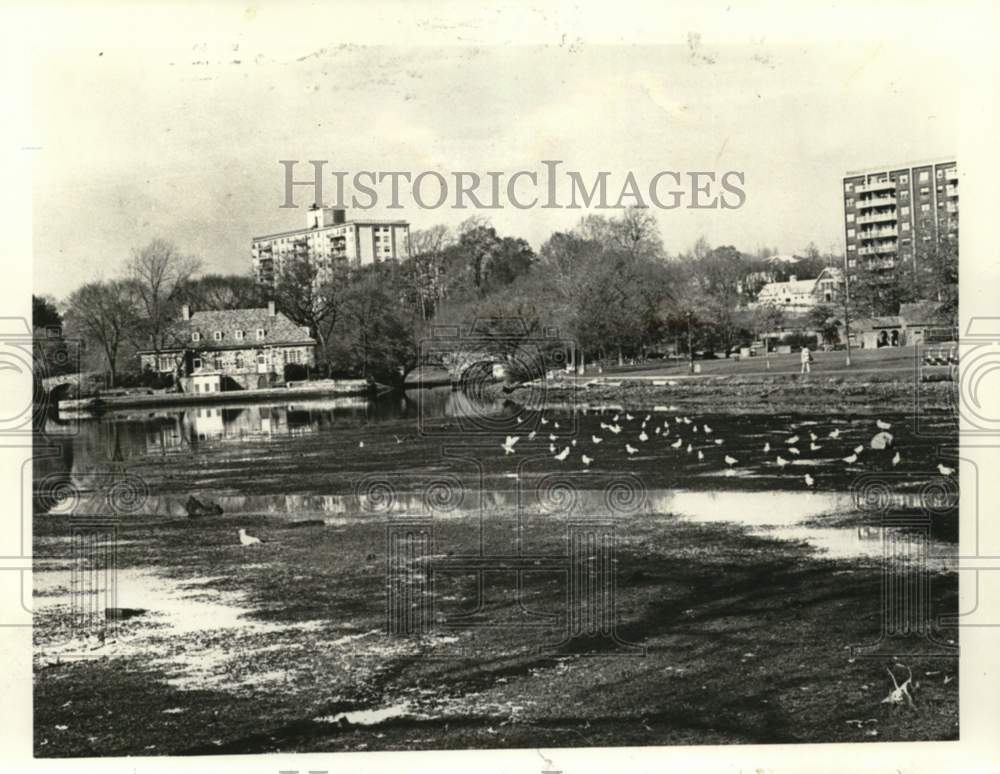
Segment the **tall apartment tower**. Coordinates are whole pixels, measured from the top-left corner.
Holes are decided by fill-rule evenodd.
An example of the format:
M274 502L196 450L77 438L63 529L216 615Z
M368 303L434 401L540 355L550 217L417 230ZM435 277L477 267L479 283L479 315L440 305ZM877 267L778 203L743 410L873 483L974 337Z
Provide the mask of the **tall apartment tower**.
M272 286L286 261L307 256L319 266L319 280L337 264L358 267L386 260L402 260L410 257L409 234L409 223L402 220L348 220L344 208L321 208L314 205L307 211L306 228L252 238L251 258L254 275L259 283Z
M863 266L877 274L888 274L908 262L915 262L919 270L923 245L945 238L958 239L958 187L957 164L953 158L887 167L881 167L850 172L843 178L844 211L847 273L852 280Z

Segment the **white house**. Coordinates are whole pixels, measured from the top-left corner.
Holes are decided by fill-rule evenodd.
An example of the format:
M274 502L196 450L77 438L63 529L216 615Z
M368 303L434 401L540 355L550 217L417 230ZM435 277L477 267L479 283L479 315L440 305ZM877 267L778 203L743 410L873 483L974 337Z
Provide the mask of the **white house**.
M792 312L806 312L822 304L830 304L839 302L844 284L842 272L834 268L825 268L815 279L799 280L793 274L787 282L770 282L761 289L754 306L770 304Z

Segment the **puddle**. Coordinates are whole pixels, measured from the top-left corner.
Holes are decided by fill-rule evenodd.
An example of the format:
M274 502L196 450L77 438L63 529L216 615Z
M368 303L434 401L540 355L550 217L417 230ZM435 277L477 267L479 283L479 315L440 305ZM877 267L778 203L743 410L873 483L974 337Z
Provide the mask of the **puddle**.
M412 706L408 701L379 709L359 710L339 713L335 715L325 716L315 718L315 722L320 722L336 724L343 722L352 725L362 725L369 726L378 724L391 719L413 715Z

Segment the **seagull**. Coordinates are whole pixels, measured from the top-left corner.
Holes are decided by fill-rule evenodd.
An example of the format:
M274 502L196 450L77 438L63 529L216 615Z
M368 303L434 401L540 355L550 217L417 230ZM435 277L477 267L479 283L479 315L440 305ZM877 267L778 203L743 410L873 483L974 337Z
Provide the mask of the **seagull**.
M816 451L821 449L822 447L819 445L815 443L810 443L810 450L812 451Z
M555 441L557 438L558 437L554 434L549 433L549 440L551 441Z
M855 454L859 454L864 451L864 444L856 446L853 450Z
M555 459L559 461L563 461L567 458L569 454L570 448L571 447L567 446L559 454L555 455Z
M610 428L610 425L607 424L602 421L600 424L601 429L602 429L606 430Z
M616 425L609 426L607 429L611 431L611 432L615 434L619 434L620 433L622 428L619 425L615 424Z
M634 447L627 443L625 446L626 451L629 455L633 455L638 452L638 449Z
M584 453L581 457L582 462L585 466L589 466L593 460L585 454Z
M788 462L790 461L786 460L779 455L776 460L776 464L780 467L783 467L790 463Z
M689 443L686 448L687 453L689 453L690 454L693 450L693 448L691 444Z
M691 423L691 421L687 416L683 417L683 421L686 425L690 425Z
M800 455L800 450L796 447L793 446L788 448L788 452L794 455Z
M703 425L703 430L705 434L710 434L714 431L713 430L710 426L706 425Z
M594 444L598 444L602 442L604 440L596 435L592 435L592 441Z
M552 443L549 444L549 449L550 453L555 453L555 445Z
M853 453L845 458L842 458L845 463L851 464L855 463L858 459L857 453Z
M661 429L660 427L656 427L654 431L654 433L658 435L661 434Z
M644 442L648 440L649 437L644 431L640 433L638 437L641 442Z
M543 426L548 424L548 420L543 417L541 417L540 420L540 424L543 425Z
M634 418L631 414L627 413L626 414L626 420L628 421L632 421Z
M393 436L396 441L397 444L401 444L403 443L403 439L399 437L400 436L394 434Z
M901 460L901 456L899 451L897 451L891 461L893 467L897 466Z
M876 420L876 426L881 430L887 430L891 428L891 423L886 422L880 419Z
M814 442L818 439L817 435L813 432L809 431L810 440Z
M765 442L763 449L764 454L769 452L771 447L770 446L769 442Z
M730 466L735 465L738 461L737 459L727 454L724 458L725 463Z
M519 416L514 418L517 424L521 424L523 421L523 419Z
M799 435L795 435L785 440L785 443L789 445L794 445L799 439Z
M537 431L533 430L529 433L528 438L528 440L532 440L536 437L537 433Z
M836 429L832 431L828 434L829 439L830 438L835 439L839 438L840 434L840 429Z
M694 433L697 433L698 431L698 427L696 424L692 429Z
M613 422L616 423L618 422L620 414L616 414L612 419Z
M644 419L644 422L648 422L651 418L651 414L647 414Z
M577 438L576 440L575 438L571 440L571 444L574 448L577 444Z
M359 448L364 448L364 441L359 441Z
M955 469L944 465L940 463L936 466L941 475L945 476L949 476L955 473Z
M697 453L697 458L700 460L704 460L704 455L702 451L700 449Z
M641 424L641 429L643 429L644 430L647 424L647 420L643 420L643 421Z
M810 474L806 473L804 477L805 484L810 487L814 486L815 482L813 478Z
M501 445L505 452L505 456L509 455L514 453L514 448L515 444L519 441L520 437L518 436L511 436L507 435L505 442Z
M715 438L714 441L716 445L721 445L724 443L724 439L720 438Z
M681 447L682 443L682 439L678 438L674 443L670 444L671 448L677 449Z
M241 545L245 547L261 544L261 540L258 538L247 534L245 529L240 528L238 532Z

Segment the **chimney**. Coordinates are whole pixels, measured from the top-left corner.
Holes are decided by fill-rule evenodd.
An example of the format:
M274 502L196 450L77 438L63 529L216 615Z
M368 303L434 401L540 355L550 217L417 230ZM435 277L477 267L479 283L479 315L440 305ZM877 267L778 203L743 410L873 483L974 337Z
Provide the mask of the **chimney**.
M269 316L274 317L276 314L276 310L275 303L272 299L268 303L268 312Z
M181 306L181 312L182 320L186 321L190 320L191 314L190 307L187 303Z

